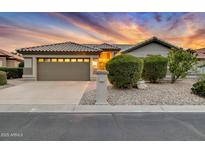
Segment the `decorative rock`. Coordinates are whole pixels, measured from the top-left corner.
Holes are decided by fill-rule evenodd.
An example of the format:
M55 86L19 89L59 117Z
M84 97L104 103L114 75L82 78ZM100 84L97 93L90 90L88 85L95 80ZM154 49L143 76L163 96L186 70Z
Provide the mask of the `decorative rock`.
M146 89L147 87L147 85L146 85L144 80L141 80L137 82L137 85L138 89Z
M164 81L164 80L159 83L155 84L150 83L146 83L148 87L146 90L136 89L137 88L125 89L117 89L112 87L111 85L107 87L108 93L108 98L107 100L110 105L201 105L205 106L205 98L201 97L198 96L191 93L191 89L192 85L198 80L188 79L184 79L184 80L176 82L175 84L170 83L170 81ZM82 105L93 105L95 104L96 96L96 92L95 88L89 88L83 96L80 103ZM93 86L93 82L88 84L92 87Z

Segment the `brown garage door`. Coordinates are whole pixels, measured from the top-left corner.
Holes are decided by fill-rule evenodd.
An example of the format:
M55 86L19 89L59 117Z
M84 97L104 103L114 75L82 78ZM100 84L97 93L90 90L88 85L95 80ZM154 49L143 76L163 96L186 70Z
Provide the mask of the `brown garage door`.
M43 81L86 81L90 80L90 61L89 59L75 58L51 58L53 59L45 58L41 58L39 59L38 60L38 69L37 67L38 73L38 80Z

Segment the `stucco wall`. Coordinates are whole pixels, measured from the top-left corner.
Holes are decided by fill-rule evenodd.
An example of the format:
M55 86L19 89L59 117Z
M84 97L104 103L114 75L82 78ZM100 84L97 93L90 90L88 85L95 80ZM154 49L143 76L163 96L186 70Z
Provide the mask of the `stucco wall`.
M7 67L18 67L18 66L20 62L19 62L15 60L7 60L6 63L7 63Z
M158 55L167 56L168 53L170 49L166 47L165 47L162 45L156 43L152 43L150 44L145 46L132 51L125 54L128 54L139 57L146 57L148 55Z
M6 67L6 57L0 57L0 62L1 60L0 64L1 63L0 67L1 67ZM3 66L1 66L1 65L2 65Z
M9 60L5 58L7 57L0 57L0 64L3 64L1 65L3 66L0 65L0 67L13 67L18 67L18 66L20 62L19 62L15 60Z

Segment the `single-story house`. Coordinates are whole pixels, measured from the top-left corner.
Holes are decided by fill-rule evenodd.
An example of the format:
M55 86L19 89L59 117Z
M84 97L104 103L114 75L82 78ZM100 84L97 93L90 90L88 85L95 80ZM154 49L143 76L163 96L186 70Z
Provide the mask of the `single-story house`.
M48 81L71 80L83 81L92 80L96 78L95 74L97 69L105 69L106 62L119 52L123 54L130 54L139 57L144 57L148 55L158 55L167 56L167 55L171 48L179 48L174 45L167 42L159 39L156 36L135 45L121 44L109 44L105 43L101 44L80 44L72 42L68 42L60 43L38 46L31 47L18 49L16 51L21 54L23 54L24 60L24 71L23 78L27 79Z
M0 49L0 67L18 67L18 66L21 61L22 63L24 59L22 58L24 57L19 56L7 51Z
M108 60L112 58L112 57L121 50L117 46L104 43L102 44L80 44L72 42L65 42L63 43L59 43L32 47L17 49L16 51L21 54L23 54L24 60L24 69L23 78L28 79L44 81L59 81L63 80L72 81L80 81L95 80L95 73L97 69L105 69L105 65Z
M167 56L171 48L180 48L166 41L160 39L156 37L153 37L151 38L136 44L132 46L121 51L122 54L129 54L138 57L145 57L149 55L158 55Z

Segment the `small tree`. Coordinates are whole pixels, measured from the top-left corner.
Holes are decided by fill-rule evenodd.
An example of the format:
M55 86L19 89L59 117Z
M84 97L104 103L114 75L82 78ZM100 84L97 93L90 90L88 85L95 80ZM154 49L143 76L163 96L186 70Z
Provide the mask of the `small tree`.
M174 83L177 79L181 78L185 78L188 72L188 71L192 69L194 64L196 64L197 61L196 56L193 55L193 50L189 49L185 50L181 48L177 49L178 48L172 48L168 55L168 64L169 70L171 74L171 82Z

